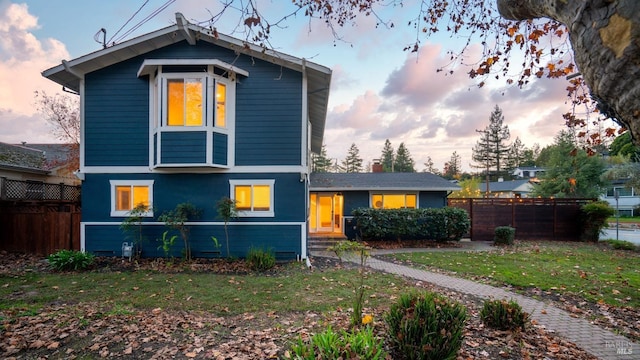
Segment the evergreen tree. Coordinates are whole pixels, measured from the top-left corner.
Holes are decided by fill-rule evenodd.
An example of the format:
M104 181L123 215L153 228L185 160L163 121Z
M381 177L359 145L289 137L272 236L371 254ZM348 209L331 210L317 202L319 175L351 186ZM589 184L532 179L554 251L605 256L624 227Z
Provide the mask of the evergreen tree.
M363 160L359 154L359 150L354 142L348 150L347 157L343 160L342 164L342 168L344 172L349 173L357 173L362 172Z
M384 147L382 151L381 157L381 161L383 168L383 172L392 172L395 170L393 169L395 158L395 153L393 148L388 138L385 141Z
M394 172L415 172L415 163L411 156L409 151L402 142L398 147L394 164Z
M424 164L425 167L424 172L427 172L438 175L439 174L439 170L436 168L432 159L430 156L427 156L427 160Z
M311 157L312 159L312 172L319 173L326 173L331 171L332 165L332 161L327 155L326 145L323 144L320 154L312 153Z
M454 151L449 161L445 163L442 176L446 179L452 180L455 179L459 179L461 172L461 156Z
M475 163L473 167L484 169L488 174L491 169L496 169L496 176L500 176L501 172L504 167L504 162L510 149L509 145L503 143L510 138L510 133L507 125L503 125L504 118L502 114L502 110L496 105L490 117L490 123L483 131L475 130L481 134L481 138L472 149L473 153L472 158Z
M514 141L511 145L507 154L505 166L506 170L510 172L514 169L520 167L524 163L525 159L525 155L526 147L517 136Z
M609 147L610 155L613 156L618 155L629 156L629 159L634 162L640 162L640 146L634 145L632 141L630 132L626 131L621 135L614 140Z
M554 144L548 147L549 159L546 164L546 171L541 177L541 181L532 191L532 196L571 198L598 198L606 189L607 181L602 177L605 167L604 161L599 156L589 156L586 151L578 147L572 134L562 130L555 140Z

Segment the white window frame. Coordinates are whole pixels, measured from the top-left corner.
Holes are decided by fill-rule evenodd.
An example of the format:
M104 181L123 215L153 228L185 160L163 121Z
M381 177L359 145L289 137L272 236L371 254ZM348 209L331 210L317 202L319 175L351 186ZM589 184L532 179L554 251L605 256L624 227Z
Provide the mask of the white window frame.
M373 197L376 195L381 195L383 199L383 204L381 208L378 208L381 209L385 209L384 204L384 197L387 195L404 195L405 197L405 207L401 208L402 209L414 209L406 207L406 196L409 195L414 195L416 199L416 204L415 209L419 209L419 197L417 192L390 191L376 192L372 191L369 196L370 208L374 208L378 209L374 205L373 201Z
M238 217L274 217L275 213L274 209L275 205L274 199L275 199L274 193L275 179L260 179L256 180L229 180L230 186L230 198L235 201L235 186L241 186L268 185L270 190L270 211L238 211L237 213Z
M116 186L145 186L149 187L149 209L150 210L140 215L143 217L153 217L153 188L154 180L110 180L110 207L111 205L110 214L111 217L128 217L130 214L130 210L122 211L124 210L116 210Z

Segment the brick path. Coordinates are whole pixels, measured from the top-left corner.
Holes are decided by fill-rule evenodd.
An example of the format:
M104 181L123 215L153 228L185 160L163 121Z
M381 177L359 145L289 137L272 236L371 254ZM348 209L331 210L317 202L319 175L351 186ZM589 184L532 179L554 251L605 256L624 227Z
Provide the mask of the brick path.
M409 267L384 261L372 257L367 260L368 266L374 269L415 279L483 298L514 300L540 325L544 325L546 329L554 332L577 345L586 351L604 360L614 359L623 360L640 359L640 345L623 336L617 335L611 332L580 318L574 318L567 312L540 301L492 286L478 283L468 280ZM480 243L465 246L467 251L471 246L473 250L486 250L488 245ZM420 251L451 251L451 249L420 249ZM314 254L321 256L332 256L325 252ZM379 251L371 255L391 252L389 251ZM407 248L402 252L409 252Z

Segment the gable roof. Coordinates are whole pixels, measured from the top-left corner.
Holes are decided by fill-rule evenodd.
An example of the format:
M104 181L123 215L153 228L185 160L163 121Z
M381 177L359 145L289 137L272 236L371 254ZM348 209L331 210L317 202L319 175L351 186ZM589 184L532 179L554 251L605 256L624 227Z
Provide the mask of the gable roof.
M49 174L48 170L44 169L45 155L41 150L34 149L19 145L13 145L0 142L0 168L14 171L18 171L36 174Z
M43 76L67 88L79 92L81 79L88 73L181 41L186 41L193 46L198 41L205 41L252 57L261 59L302 73L307 79L308 112L309 120L312 124L311 133L311 149L315 152L320 153L322 145L327 112L331 75L331 70L321 65L296 57L272 50L266 50L259 46L219 33L212 29L199 26L187 22L182 14L176 12L176 24L85 55L69 61L62 60L62 64L41 72Z
M489 188L490 192L518 191L525 192L531 192L533 185L528 179L521 179L519 180L515 180L496 182L489 182ZM481 183L479 186L482 191L486 190L485 189L485 183Z
M386 191L453 191L460 190L460 187L441 177L430 173L423 172L421 173L310 173L310 191L354 191L358 190L367 191L371 190Z

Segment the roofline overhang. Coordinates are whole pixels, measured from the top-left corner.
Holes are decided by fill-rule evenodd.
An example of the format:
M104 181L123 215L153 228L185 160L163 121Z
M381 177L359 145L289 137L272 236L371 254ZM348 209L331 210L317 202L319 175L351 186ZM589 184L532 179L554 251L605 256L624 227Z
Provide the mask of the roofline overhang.
M421 187L423 188L409 187L350 187L318 187L310 186L308 191L313 191L320 192L324 191L328 192L335 191L417 191L455 191L460 190L460 188L450 187L444 188L429 188Z
M16 165L0 164L0 169L1 169L18 172L34 174L42 175L46 175L50 174L51 171L47 170L18 166Z

